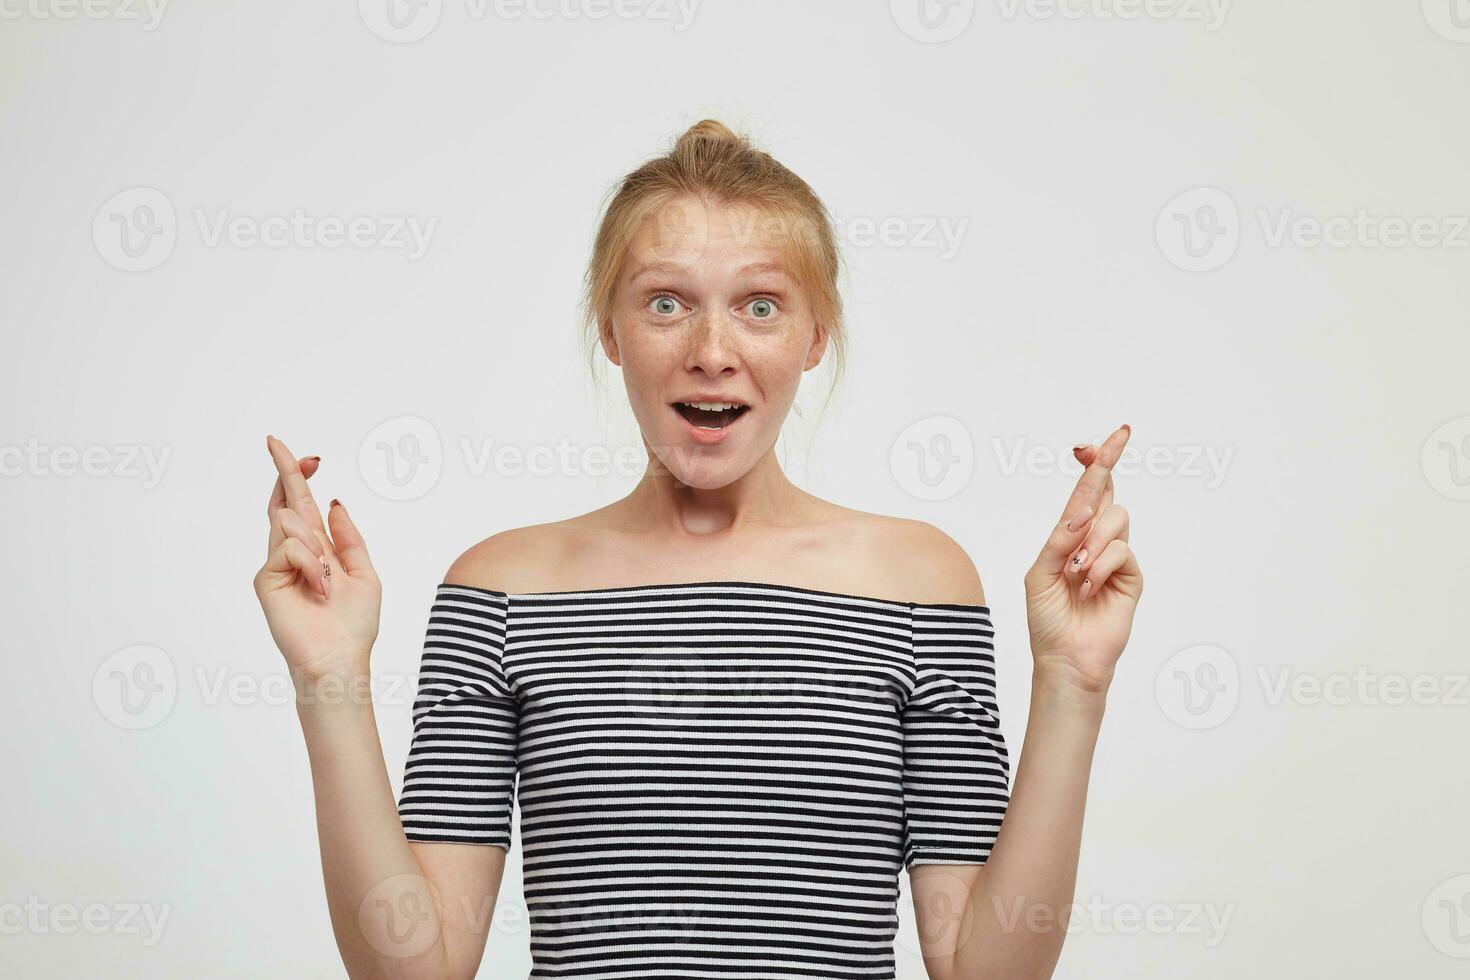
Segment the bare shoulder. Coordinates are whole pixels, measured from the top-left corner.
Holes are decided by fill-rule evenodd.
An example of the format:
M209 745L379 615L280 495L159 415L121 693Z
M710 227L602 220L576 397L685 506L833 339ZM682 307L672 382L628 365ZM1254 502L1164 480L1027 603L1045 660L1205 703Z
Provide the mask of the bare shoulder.
M488 537L469 548L454 561L446 574L445 582L510 593L542 590L551 570L556 568L570 549L570 533L565 522L554 522L504 530Z
M982 582L975 563L965 549L947 533L931 523L922 520L874 515L869 524L868 538L873 553L889 571L890 578L910 602L939 603L986 604Z

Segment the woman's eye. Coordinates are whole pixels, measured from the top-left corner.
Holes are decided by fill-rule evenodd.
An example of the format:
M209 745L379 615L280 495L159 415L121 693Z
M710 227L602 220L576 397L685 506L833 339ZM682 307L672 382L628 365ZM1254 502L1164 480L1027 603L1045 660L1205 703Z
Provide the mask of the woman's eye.
M756 299L749 304L749 308L752 314L758 318L767 318L776 314L776 306L771 300L765 299Z
M671 315L677 312L679 308L679 304L672 296L662 295L654 298L651 302L651 307L657 312L663 315Z

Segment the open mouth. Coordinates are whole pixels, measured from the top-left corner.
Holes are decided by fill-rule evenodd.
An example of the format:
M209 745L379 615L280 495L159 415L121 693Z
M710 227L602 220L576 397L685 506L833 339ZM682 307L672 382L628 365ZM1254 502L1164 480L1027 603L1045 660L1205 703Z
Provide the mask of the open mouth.
M698 428L710 430L720 430L732 424L749 410L749 406L737 403L707 403L693 404L681 402L676 402L671 405L687 422Z

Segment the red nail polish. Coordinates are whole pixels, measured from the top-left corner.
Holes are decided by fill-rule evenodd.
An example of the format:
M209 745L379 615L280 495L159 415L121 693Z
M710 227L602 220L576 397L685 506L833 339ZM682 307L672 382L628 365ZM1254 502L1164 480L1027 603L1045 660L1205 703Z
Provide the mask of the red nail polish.
M341 506L340 501L334 497L330 502L329 508Z
M320 461L322 457L318 455L313 455L315 456L306 457L307 460L316 461Z

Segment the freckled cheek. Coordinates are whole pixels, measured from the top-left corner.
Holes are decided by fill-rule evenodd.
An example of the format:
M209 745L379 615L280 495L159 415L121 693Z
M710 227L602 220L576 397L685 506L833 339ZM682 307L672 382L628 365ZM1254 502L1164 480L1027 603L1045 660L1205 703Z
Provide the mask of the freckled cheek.
M619 332L619 345L624 355L625 360L640 360L647 361L670 355L679 343L676 331L654 329L635 318L630 318L624 322Z
M749 353L743 361L762 399L772 407L789 405L800 385L805 353L805 346L784 342L763 345Z
M785 332L768 336L752 336L743 347L745 354L751 362L758 362L777 370L790 370L799 374L809 344L803 338L790 332Z
M662 406L662 397L669 385L669 378L681 372L685 357L683 345L672 333L640 330L636 324L624 331L619 343L621 355L621 371L630 396L636 401L646 403L651 410Z

